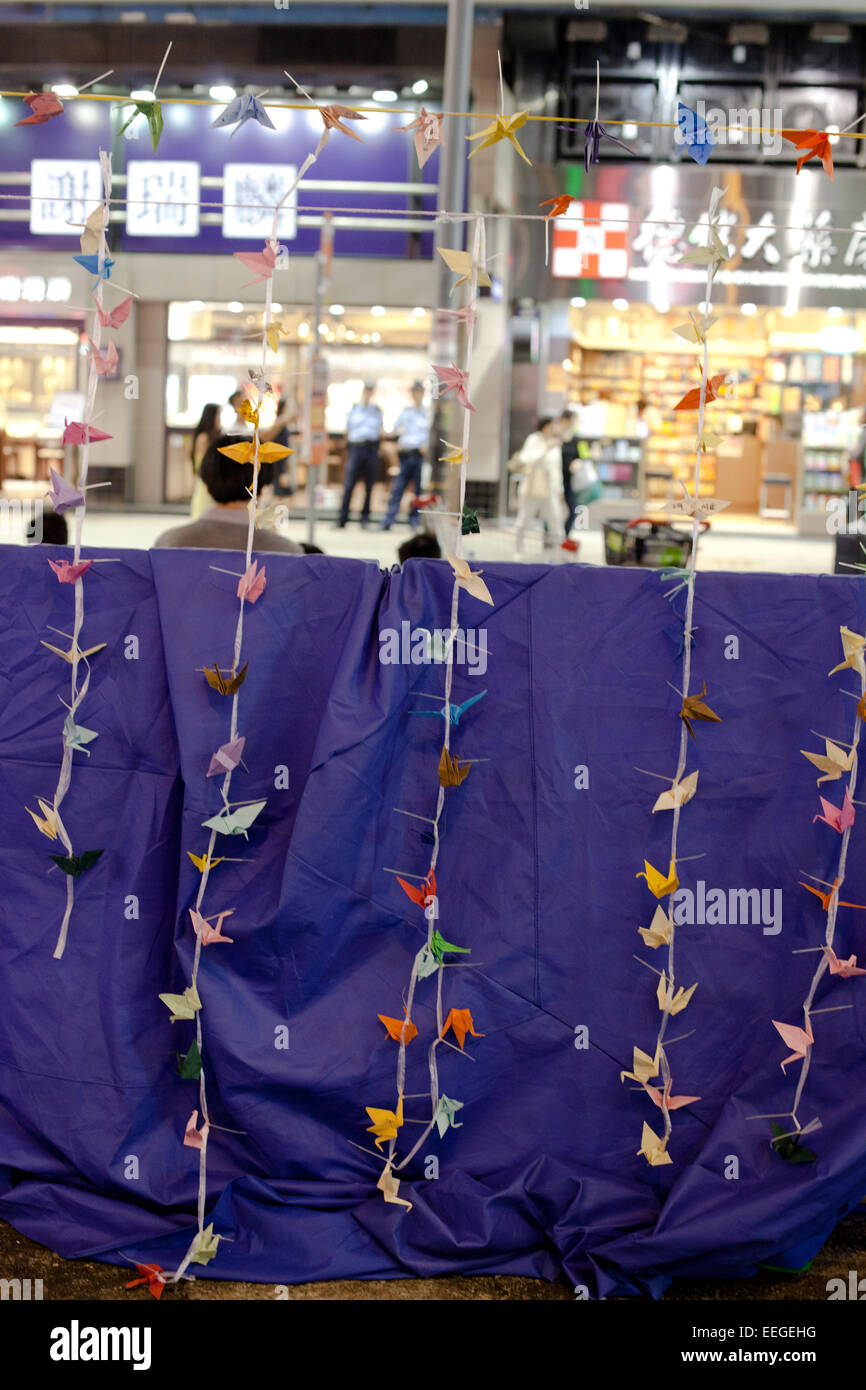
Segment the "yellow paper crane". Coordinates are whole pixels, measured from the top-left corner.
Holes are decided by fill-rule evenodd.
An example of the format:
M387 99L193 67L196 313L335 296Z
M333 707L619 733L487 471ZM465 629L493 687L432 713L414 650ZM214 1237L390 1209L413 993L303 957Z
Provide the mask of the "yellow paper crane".
M473 273L477 273L477 286L491 288L491 280L485 268L467 251L455 250L441 246L438 250L440 255L451 271L462 276L452 288L451 293L457 288L471 281Z
M637 927L646 945L654 949L670 942L673 926L670 916L666 913L659 902L649 928Z
M639 1155L643 1155L651 1166L658 1166L672 1163L672 1160L666 1149L667 1139L660 1139L645 1121L643 1124L641 1148L637 1151Z
M675 862L672 857L667 877L645 860L645 870L637 873L635 877L644 877L652 893L659 899L676 891L679 885L679 881L676 873Z
M686 991L682 986L674 993L672 981L669 985L666 975L662 974L659 979L659 983L657 991L657 997L660 1011L675 1015L686 1008L697 986L697 982Z
M846 626L841 626L840 633L843 647L844 659L827 674L832 675L844 669L849 668L856 670L862 679L866 680L866 664L864 664L864 647L866 647L866 638L854 632Z
M243 441L236 444L220 448L219 452L239 463L252 463L255 456L255 441ZM258 442L258 463L275 462L288 456L295 452L287 447L270 442Z
M475 134L465 138L470 141L480 140L481 142L469 155L470 159L481 150L489 147L504 139L511 144L527 164L531 166L531 162L518 142L515 132L525 124L529 118L529 110L523 109L506 118L504 111L504 93L501 58L498 53L500 98L500 111L492 123Z
M438 461L452 465L461 465L464 461L468 464L469 460L469 456L468 452L464 453L462 446L453 444L443 438L441 442L445 447L446 451L444 455L439 457Z
M37 797L38 804L42 813L41 817L27 807L25 808L40 831L47 837L55 841L63 828L56 807Z
M376 1136L375 1141L377 1147L382 1148L382 1141L396 1139L399 1128L403 1126L403 1097L401 1092L396 1112L377 1108L365 1107L368 1115L373 1122L366 1132L372 1132Z
M651 1057L636 1046L633 1047L633 1071L629 1072L624 1070L620 1072L621 1082L627 1078L637 1081L643 1085L659 1073L659 1044L657 1044L655 1055Z

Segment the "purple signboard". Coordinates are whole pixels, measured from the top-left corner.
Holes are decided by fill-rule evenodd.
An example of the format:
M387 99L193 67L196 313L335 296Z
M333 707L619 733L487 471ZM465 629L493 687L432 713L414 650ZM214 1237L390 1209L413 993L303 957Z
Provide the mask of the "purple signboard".
M0 149L0 193L14 196L0 198L0 245L76 251L74 236L59 231L67 220L82 220L82 196L90 209L99 193L98 172L94 166L100 149L112 149L114 174L129 176L127 185L115 183L114 197L133 200L127 211L127 224L112 222L111 242L115 250L157 253L228 253L257 249L270 228L270 215L257 213L245 203L276 203L322 134L322 119L315 110L270 111L276 131L250 121L237 130L210 127L220 107L188 105L164 105L164 130L155 154L144 117L136 118L131 137L113 135L129 112L107 103L71 100L63 114L45 125L16 127L12 102L4 103ZM288 211L279 235L291 254L311 255L318 249L319 227L301 225L305 214L317 217L322 209L353 211L397 210L406 213L434 210L438 171L438 153L419 171L412 136L400 131L413 117L381 111L351 124L360 140L335 131L305 179L333 187L305 187L297 192L297 219ZM344 228L338 226L335 249L339 256L431 256L433 236L379 227ZM32 172L33 161L57 161L54 165L40 164L33 191L43 192L33 224L20 216L30 206L20 176ZM425 184L425 191L412 194L393 185ZM150 204L163 199L164 207L144 207L142 199ZM226 178L225 190L208 181ZM201 222L193 204L201 201ZM3 216L18 209L16 221ZM223 201L235 205L223 212Z

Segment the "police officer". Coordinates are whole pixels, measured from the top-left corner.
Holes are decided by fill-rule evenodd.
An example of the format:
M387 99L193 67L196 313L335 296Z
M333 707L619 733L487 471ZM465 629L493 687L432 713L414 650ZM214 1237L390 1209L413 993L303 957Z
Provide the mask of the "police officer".
M361 480L366 488L361 518L361 526L366 528L369 522L371 494L377 476L379 459L379 442L382 431L383 419L381 409L371 403L375 385L367 382L363 388L361 400L350 408L347 425L348 455L344 490L337 527L342 528L347 524L352 494L357 483Z
M396 518L403 492L410 485L416 497L420 491L422 465L429 441L429 427L426 410L423 405L424 388L420 381L414 381L411 388L412 405L403 409L397 418L394 428L398 438L399 473L394 481L382 530L389 530ZM410 525L414 530L418 525L418 514L413 502L410 506L409 519Z

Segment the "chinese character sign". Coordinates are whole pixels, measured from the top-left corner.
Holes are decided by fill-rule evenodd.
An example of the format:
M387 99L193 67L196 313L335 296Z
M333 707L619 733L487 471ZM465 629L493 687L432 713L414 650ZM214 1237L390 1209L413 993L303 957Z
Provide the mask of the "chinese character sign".
M80 236L81 225L71 227L70 223L83 224L87 215L103 197L99 160L62 160L36 159L31 162L31 189L30 232L36 235L69 235L71 239Z
M127 165L127 194L126 226L128 232L137 236L166 237L198 236L199 229L200 170L198 163L186 161L131 160Z
M297 167L292 165L230 164L224 166L222 234L227 238L258 240L270 237L272 230L273 210L297 178ZM295 189L280 211L277 233L281 240L295 239L297 226L297 193Z

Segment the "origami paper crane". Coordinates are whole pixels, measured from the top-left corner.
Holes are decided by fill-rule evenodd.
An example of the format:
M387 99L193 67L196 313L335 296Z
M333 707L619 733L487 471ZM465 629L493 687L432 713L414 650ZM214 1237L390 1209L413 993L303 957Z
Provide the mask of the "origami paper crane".
M274 353L278 353L281 336L288 336L291 331L280 323L270 323L265 330L265 336L269 346Z
M481 141L469 155L470 160L480 151L490 147L504 139L508 141L526 163L531 166L532 161L528 157L517 139L516 132L524 126L529 118L529 110L521 110L506 118L501 114L496 116L494 120L482 130L465 138L470 141Z
M426 943L417 954L415 959L417 979L423 979L435 973L438 969L441 962L437 960L429 946Z
M65 874L76 879L96 863L104 852L104 849L86 851L79 855L65 856L49 856Z
M467 251L455 250L444 247L439 247L438 252L450 270L461 276L452 288L451 293L457 288L472 281L473 275L477 276L476 285L483 287L491 287L491 280L485 268Z
M624 1070L620 1072L621 1082L628 1078L644 1084L658 1074L659 1068L659 1045L657 1045L655 1056L651 1057L636 1046L633 1047L633 1070L629 1072Z
M63 723L63 734L66 744L74 749L79 749L90 756L89 752L85 745L97 738L98 733L78 725L74 722L71 712Z
M90 354L94 368L99 376L103 377L112 375L116 370L119 359L117 349L113 341L109 341L104 355L88 336L87 342L90 348Z
M610 134L599 120L595 119L587 123L584 132L585 145L584 154L584 161L585 173L589 172L590 166L598 163L600 143L602 139L607 139L627 153L632 154L630 148L617 138Z
M467 954L471 953L471 948L463 948L447 941L442 937L438 929L434 929L430 942L430 948L434 956L438 962L442 962L444 953L463 953Z
M477 512L469 508L464 505L461 518L461 535L474 534L480 534L480 526L478 520Z
M701 387L695 387L688 391L674 407L674 410L693 410L700 408ZM721 373L710 378L706 383L705 402L709 403L719 398L719 388L726 379L726 373Z
M652 866L648 861L644 860L645 870L637 873L635 877L644 877L651 891L656 898L660 899L676 891L679 885L679 881L676 873L675 862L672 857L667 876Z
M707 227L707 244L703 246L698 245L679 256L679 263L692 265L712 267L713 276L719 265L730 257L730 249L721 239L712 217L712 212ZM691 236L698 229L694 228Z
M197 1042L195 1038L186 1054L175 1053L177 1060L177 1071L180 1078L195 1080L200 1078L202 1062Z
M366 1131L374 1134L376 1146L381 1149L384 1140L396 1139L398 1130L403 1124L403 1097L401 1092L396 1111L365 1107L368 1115L373 1123Z
M817 786L828 780L838 780L844 772L851 771L853 764L854 753L852 749L846 754L842 747L831 740L825 739L826 755L815 754L804 750L799 750L814 766L825 774L817 779Z
M407 1017L401 1020L379 1014L378 1017L385 1027L389 1035L393 1040L407 1044L417 1035L418 1031L413 1022Z
M706 323L700 318L689 312L689 322L674 327L673 332L688 342L702 345L705 341L706 332L718 321L718 316L711 316L707 318Z
M203 1124L201 1130L198 1130L198 1110L194 1109L190 1116L186 1126L183 1141L184 1146L201 1149L209 1131L209 1125L206 1120Z
M44 495L49 498L56 513L61 514L67 510L83 505L85 500L83 492L66 482L54 469L50 467L52 486Z
M662 1139L654 1132L648 1124L643 1123L641 1148L637 1151L639 1155L643 1155L651 1166L659 1166L672 1163L672 1159L666 1150L667 1138Z
M684 484L682 484L685 495L664 504L665 510L675 513L687 515L701 519L718 512L730 505L729 501L708 497L693 497L688 491Z
M95 305L96 311L100 324L104 327L119 328L128 318L135 295L130 295L112 310L106 313L99 304Z
M677 123L681 137L691 157L700 165L705 165L715 145L704 118L679 101L677 111Z
M93 565L93 560L74 562L64 561L56 562L49 559L48 563L56 575L60 583L73 584Z
M189 911L193 927L196 935L201 937L203 947L212 944L224 943L233 945L233 939L222 934L222 924L225 918L234 913L233 909L225 910L217 914L213 914L207 918L203 916L194 908L190 908ZM212 927L213 918L216 917L216 925Z
M73 256L73 260L90 273L96 276L101 280L110 280L111 271L116 263L108 254L104 258L100 269L98 254L81 254Z
M697 986L697 982L687 990L680 986L674 994L673 984L668 982L667 976L663 973L660 977L657 992L658 1005L661 1011L675 1015L686 1008Z
M787 1046L795 1050L781 1062L781 1068L785 1073L787 1064L793 1061L805 1059L808 1048L814 1043L814 1038L812 1033L810 1019L806 1016L806 1029L772 1020L771 1021Z
M820 159L829 178L834 182L834 171L832 149L828 132L809 129L803 130L783 129L781 133L784 139L793 144L797 150L807 151L797 159L796 171L798 175L804 164L814 158Z
M238 463L253 463L255 458L255 441L243 441L234 445L222 447L218 450ZM258 442L258 463L269 462L275 462L291 455L294 451L287 447L270 442Z
M459 1109L464 1108L464 1103L451 1099L442 1093L434 1117L434 1121L439 1132L440 1137L444 1137L449 1127L462 1127L462 1122L457 1122L455 1118L456 1113Z
M248 665L247 661L242 668L235 674L223 676L216 664L213 670L204 667L204 674L209 685L223 695L234 694L245 681Z
M393 1174L390 1161L381 1174L376 1186L382 1193L386 1203L402 1205L410 1212L413 1204L407 1200L398 1196L400 1181Z
M452 1008L447 1015L440 1037L444 1039L447 1032L452 1029L462 1051L464 1047L465 1038L468 1033L475 1037L484 1037L483 1033L477 1033L474 1028L474 1023L469 1009L460 1009Z
M213 1224L211 1221L199 1234L196 1240L193 1252L190 1256L191 1262L203 1265L207 1265L218 1253L218 1243L223 1237L213 1232Z
M673 810L677 806L682 806L692 799L696 792L699 773L696 771L678 781L674 780L669 788L662 792L658 797L652 809L654 813L661 810Z
M813 824L817 821L822 821L841 834L849 826L853 825L855 818L855 811L847 785L844 794L842 808L837 807L823 798L819 798L823 813L813 817Z
M566 214L571 205L574 200L571 194L562 194L538 204L539 208L550 207L551 211L545 214L545 220L549 220Z
M443 787L458 786L464 781L471 771L471 764L462 765L457 757L452 758L444 745L438 766L438 774L440 783Z
M452 362L451 366L442 368L434 365L434 370L439 379L438 386L438 397L446 396L453 389L459 402L467 409L471 411L475 410L468 397L469 373L460 369Z
M659 903L656 909L649 928L638 927L638 930L646 945L654 949L663 944L669 944L673 928L672 920Z
M721 718L703 702L706 695L706 685L704 681L700 695L690 695L683 698L680 716L693 740L697 741L691 722L692 720L707 722L722 722Z
M237 596L251 603L255 603L262 594L266 584L266 571L264 565L258 571L258 561L254 559L238 582Z
M461 717L468 709L486 695L486 689L458 704L449 704L447 718L452 726L459 726ZM440 717L446 718L446 708L444 702L441 709L425 709L408 711L413 715Z
M63 830L62 822L56 807L40 798L36 799L42 813L42 817L25 806L26 810L42 834L55 841Z
M785 1131L774 1121L770 1121L773 1134L772 1144L778 1155L790 1163L805 1163L817 1161L817 1155L811 1150L799 1142L799 1135L791 1135Z
M202 823L203 827L215 830L219 833L229 835L241 835L248 840L248 831L267 803L265 799L248 803L237 803L234 809L224 810Z
M440 456L438 461L447 463L452 466L457 465L461 465L464 461L469 463L469 456L468 452L464 453L463 446L452 444L443 439L441 442L446 446L446 453L442 456Z
M443 144L442 129L443 113L428 112L422 105L418 116L406 126L395 128L403 132L415 131L414 144L419 168L423 168L436 149Z
M475 308L475 299L468 304L458 309L448 309L440 308L435 311L440 315L455 318L458 322L462 322L468 330L473 324L477 316Z
M262 280L271 279L275 268L277 252L276 245L268 240L260 253L243 251L233 253L234 257L239 260L250 270L254 272L254 279L246 284L252 284Z
M233 770L241 762L245 741L245 736L240 736L223 745L212 755L205 777L209 777Z
M183 1019L192 1019L197 1011L201 1009L202 1005L195 985L189 985L182 994L162 993L158 996L170 1011L172 1015L170 1022L174 1022Z
M849 668L856 670L862 679L866 680L866 663L864 663L864 647L866 647L866 637L854 632L846 626L841 626L840 631L844 656L844 660L832 669L827 675L832 675L842 670Z
M46 641L42 640L41 644L58 656L65 660L71 665L74 660L75 648L72 648L68 651L64 651L51 644ZM101 650L106 647L107 643L101 643L89 649L77 649L79 659L87 659Z
M494 602L485 583L481 578L483 571L472 572L468 562L446 553L446 558L452 567L458 587L463 589L472 596L492 606Z
M332 131L337 130L362 143L360 136L343 123L347 120L355 121L367 119L366 115L352 108L340 105L331 105L318 108L324 127L323 133L316 148L315 154L317 158L329 139Z
M108 224L108 210L104 204L99 204L88 216L85 220L80 238L80 247L83 254L98 252L103 236Z
M223 862L243 862L225 857L214 857L209 860L206 854L198 856L187 850L188 856L200 873L204 873L206 866L214 867Z
M47 93L31 93L22 99L31 109L31 114L16 122L15 126L39 124L44 124L53 117L62 113L64 109L63 104L52 92Z
M125 1286L127 1290L142 1285L146 1285L149 1293L156 1299L160 1299L165 1285L164 1271L162 1267L157 1264L147 1265L136 1263L135 1268L142 1277L128 1282Z
M660 1109L671 1111L700 1100L700 1096L681 1096L675 1097L671 1095L672 1081L670 1078L666 1084L662 1093L659 1088L647 1085L645 1089L653 1101Z
M133 102L120 103L123 105L132 104L134 108L131 115L119 129L118 136L123 134L139 114L144 116L150 130L153 152L157 151L164 124L160 101L156 100L138 100Z
M849 978L859 975L866 975L866 969L857 967L857 957L854 953L846 960L840 960L830 946L826 946L823 948L827 954L830 973L845 978Z
M247 122L251 120L269 129L276 129L259 98L251 94L247 94L234 97L211 124L211 128L219 128L234 125L230 138Z
M839 882L837 877L834 881L829 893L798 880L799 886L802 886L819 898L825 912L829 910L829 906ZM866 910L866 905L856 904L839 899L838 906L849 906L856 909Z
M80 445L86 442L100 442L113 438L113 436L97 429L94 426L75 421L71 422L65 421L65 427L61 442L65 444L75 444Z
M418 887L397 876L397 881L411 900L420 906L424 907L430 898L436 895L437 891L435 873L432 869L429 874Z

